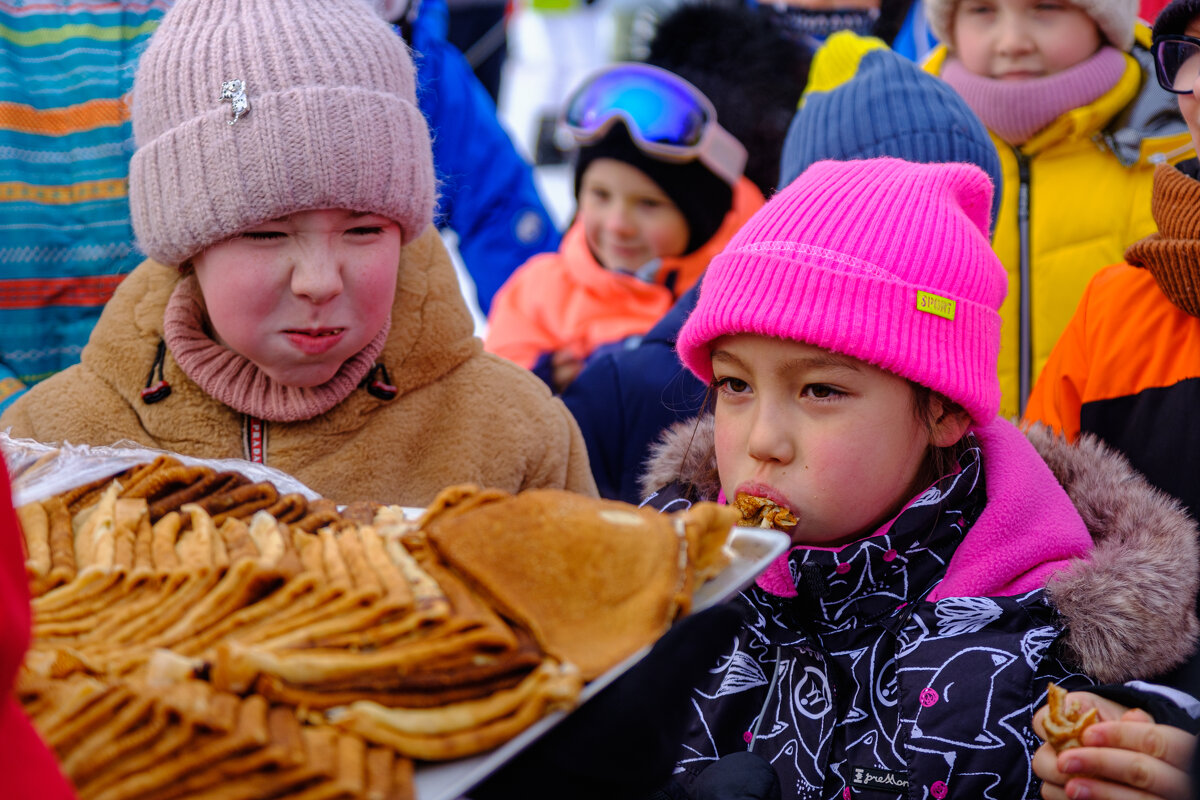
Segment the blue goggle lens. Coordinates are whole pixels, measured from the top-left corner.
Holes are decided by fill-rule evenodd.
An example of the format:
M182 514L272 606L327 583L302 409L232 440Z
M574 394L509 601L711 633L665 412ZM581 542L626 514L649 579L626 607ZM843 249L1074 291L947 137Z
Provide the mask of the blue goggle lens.
M685 84L664 75L625 69L619 69L600 74L578 90L569 103L565 116L566 123L573 128L589 132L597 132L616 116L625 119L634 135L647 142L693 148L700 142L710 115Z

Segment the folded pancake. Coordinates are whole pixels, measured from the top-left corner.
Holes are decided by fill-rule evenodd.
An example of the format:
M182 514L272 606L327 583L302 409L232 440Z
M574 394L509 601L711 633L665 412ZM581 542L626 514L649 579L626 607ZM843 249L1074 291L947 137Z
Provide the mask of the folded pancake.
M48 578L52 563L50 540L49 517L43 504L35 501L16 509L23 536L26 574L32 596L40 595L50 588Z
M712 559L724 542L737 514L714 504L698 504L691 536L687 529L688 512L670 516L616 501L597 500L563 490L541 489L477 502L454 486L455 496L470 509L457 514L452 506L432 516L421 529L440 558L507 617L529 630L548 655L577 666L586 681L593 679L660 636L680 614L689 611L696 565L688 557L692 549Z
M486 697L433 708L411 709L390 709L368 701L357 701L348 706L330 709L325 714L330 723L376 744L391 747L403 755L424 760L444 760L463 757L490 749L506 741L552 710L570 709L577 701L583 683L574 667L547 660L514 687L495 692Z
M150 514L153 522L172 511L178 511L183 505L196 502L211 494L223 491L248 482L241 474L230 472L214 472L210 471L195 482L163 496L150 506Z
M1098 711L1094 707L1085 714L1081 712L1077 704L1068 704L1066 699L1068 692L1051 681L1048 685L1048 712L1043 722L1047 735L1047 740L1057 752L1076 747L1082 746L1081 739L1084 730L1098 720Z

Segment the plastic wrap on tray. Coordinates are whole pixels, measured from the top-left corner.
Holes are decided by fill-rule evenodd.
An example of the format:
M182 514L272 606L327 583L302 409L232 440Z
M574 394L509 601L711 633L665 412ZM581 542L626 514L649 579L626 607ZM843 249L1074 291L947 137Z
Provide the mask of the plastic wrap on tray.
M280 494L298 493L310 500L318 499L320 495L293 477L274 468L240 459L201 459L146 447L127 441L108 446L77 445L66 442L59 444L47 444L28 439L13 438L6 432L0 432L0 446L12 480L13 501L16 506L42 499L92 481L116 474L132 466L152 461L159 456L172 455L184 464L209 467L215 470L238 472L253 482L269 482L277 488Z

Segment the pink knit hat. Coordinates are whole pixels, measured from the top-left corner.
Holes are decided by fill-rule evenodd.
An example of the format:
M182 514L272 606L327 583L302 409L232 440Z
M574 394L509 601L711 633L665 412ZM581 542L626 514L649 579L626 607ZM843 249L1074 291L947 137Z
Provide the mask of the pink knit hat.
M175 266L209 246L256 225L301 210L340 208L380 214L399 222L405 243L414 240L433 219L434 177L429 133L416 101L414 67L406 43L362 0L179 0L163 18L140 61L132 94L133 131L137 148L130 165L130 202L133 225L141 250L159 262Z
M969 164L918 164L882 158L847 162L823 161L814 164L752 216L707 269L697 305L681 330L676 347L684 364L705 383L712 380L710 351L713 340L726 334L747 333L793 339L854 357L938 391L963 406L977 423L990 421L998 412L1000 397L997 368L1001 321L998 311L1006 292L1007 275L990 247L988 232L992 187L984 171Z

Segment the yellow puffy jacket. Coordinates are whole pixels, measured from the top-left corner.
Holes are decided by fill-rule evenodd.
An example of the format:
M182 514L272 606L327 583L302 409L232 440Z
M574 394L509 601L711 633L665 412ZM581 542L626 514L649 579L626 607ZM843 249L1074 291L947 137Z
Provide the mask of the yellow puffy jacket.
M1176 162L1192 155L1191 140L1173 97L1157 85L1149 52L1150 29L1139 23L1124 75L1113 88L1091 104L1069 110L1020 147L1010 145L992 134L1003 168L1002 198L992 246L1008 271L1008 294L1001 310L1003 322L999 375L1003 392L1001 414L1011 417L1020 414L1031 387L1079 302L1089 280L1100 268L1122 261L1125 247L1157 230L1149 206L1155 164L1165 161ZM939 75L948 53L942 45L925 62L926 71Z

